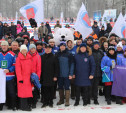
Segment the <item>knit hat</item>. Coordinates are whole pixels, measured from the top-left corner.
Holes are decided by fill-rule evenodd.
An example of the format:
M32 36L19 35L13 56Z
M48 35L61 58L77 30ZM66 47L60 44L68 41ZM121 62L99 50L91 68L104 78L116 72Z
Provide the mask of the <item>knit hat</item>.
M27 45L22 44L24 45L21 45L20 50L20 52L23 50L29 51L28 50L26 46Z
M89 40L89 39L93 41L93 37L91 36L90 36L86 39Z
M83 47L87 47L86 43L82 43L80 46L80 48Z
M5 45L8 46L9 45L7 41L2 41L1 44L1 46Z
M54 39L50 39L49 42L50 43L51 42L55 42L55 40Z
M97 45L96 44L100 45L99 41L97 40L96 39L93 43L93 45Z
M123 49L122 41L121 43L120 41L117 45L117 47L121 47Z
M45 48L50 48L52 47L48 44L46 44Z
M113 50L115 51L115 47L111 45L108 47L108 51Z
M33 44L30 44L29 49L30 50L33 48L37 49L35 48L37 47Z
M61 41L59 46L63 46L62 45L66 46L66 43L63 41Z

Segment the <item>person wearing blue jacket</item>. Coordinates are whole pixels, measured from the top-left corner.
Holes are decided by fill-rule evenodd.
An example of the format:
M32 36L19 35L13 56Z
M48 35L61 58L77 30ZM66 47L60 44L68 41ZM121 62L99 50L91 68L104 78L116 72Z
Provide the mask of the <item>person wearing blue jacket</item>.
M6 101L6 105L7 105L9 109L11 109L15 111L16 109L16 94L15 83L16 85L15 80L15 71L14 73L15 69L15 62L16 56L11 50L10 52L8 48L9 46L9 45L7 41L2 41L1 44L2 51L0 53L0 68L4 69L4 73L6 74L6 98L7 96Z
M114 69L116 64L120 65L121 63L119 59L118 61L119 57L117 57L117 52L116 54L115 47L111 45L110 45L107 52L107 56L104 56L102 59L101 63L102 77L102 82L105 83L105 97L108 105L112 104L111 103L111 91L113 79L113 69Z
M76 53L77 52L76 48L73 47L73 45L74 45L72 40L68 40L67 43L67 48L68 52L72 54L74 57ZM74 81L75 83L75 78L72 78L71 83L70 81L71 85L71 99L73 99L74 101L75 97L75 86Z
M88 103L89 93L89 86L91 86L91 79L95 78L94 77L95 67L95 63L94 59L92 55L92 51L90 51L92 50L88 51L87 46L85 43L82 43L80 46L79 51L75 56L74 58L75 62L75 77L76 93L76 100L74 106L78 106L79 104L81 89L82 91L83 104L85 107Z
M58 78L58 86L60 99L58 103L56 104L59 105L64 104L64 89L65 91L65 100L66 98L65 106L69 106L70 88L69 90L70 82L70 78L71 80L73 75L74 69L74 63L72 54L69 53L66 49L66 44L65 42L61 42L59 48L60 46L59 51L60 52L56 53L57 58L58 57L60 72Z

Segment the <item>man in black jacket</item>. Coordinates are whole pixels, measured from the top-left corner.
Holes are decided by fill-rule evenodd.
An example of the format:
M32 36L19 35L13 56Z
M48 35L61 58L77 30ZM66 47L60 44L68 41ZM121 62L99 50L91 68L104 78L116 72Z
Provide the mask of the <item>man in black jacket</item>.
M53 103L54 89L55 81L57 81L57 77L59 73L59 67L58 58L53 55L51 46L47 44L45 50L45 54L41 56L42 65L41 78L40 80L42 85L43 103L42 108L47 106L50 105L48 106L53 107Z
M102 50L100 50L100 46L98 45L100 45L98 41L95 41L93 45L93 53L92 54L94 58L96 66L95 70L94 79L92 81L92 92L91 90L92 94L91 92L92 97L94 100L94 104L98 105L99 104L97 98L98 100L98 86L100 81L102 77L101 64L102 57L104 56L104 52L103 54Z
M11 22L10 30L12 35L13 35L15 39L16 37L17 32L16 25L13 24L15 23Z

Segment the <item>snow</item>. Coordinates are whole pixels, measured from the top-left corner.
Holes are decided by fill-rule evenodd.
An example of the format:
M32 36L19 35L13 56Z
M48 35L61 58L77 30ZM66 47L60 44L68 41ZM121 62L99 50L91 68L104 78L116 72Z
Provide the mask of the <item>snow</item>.
M43 113L41 112L48 113L79 113L77 112L82 113L126 113L126 104L122 105L118 105L114 103L116 102L112 102L112 105L107 105L103 96L100 96L98 100L99 100L100 105L94 105L93 101L91 101L91 104L85 107L83 106L83 102L81 98L80 101L80 105L76 107L73 106L75 102L75 100L71 100L70 98L70 104L72 104L68 107L64 107L64 105L57 106L56 103L57 103L59 99L58 94L57 95L57 99L54 99L54 107L52 108L48 107L44 108L41 108L42 104L42 102L41 104L39 100L39 103L38 101L37 108L32 110L30 113ZM7 110L4 106L4 110L0 112L3 113L12 113L15 111L9 110ZM17 113L29 113L24 111L19 110L15 112Z

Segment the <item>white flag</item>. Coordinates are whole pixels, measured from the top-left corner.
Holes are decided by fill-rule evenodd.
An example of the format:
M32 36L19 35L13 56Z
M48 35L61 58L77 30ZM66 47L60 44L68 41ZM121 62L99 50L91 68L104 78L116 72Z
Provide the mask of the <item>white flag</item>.
M30 3L20 9L21 14L26 18L29 20L31 18L35 19L37 23L38 22L44 22L44 10L43 6L44 8L43 0L37 0L35 1Z
M18 16L18 12L16 12L16 17L15 22L17 25Z
M64 22L63 16L63 12L61 12L60 21L60 22L63 28L63 20Z
M105 27L105 31L107 28L107 26L106 21L107 23L106 16L107 18L105 11L102 18L102 25Z
M115 33L117 35L121 38L126 38L126 24L123 16L121 12L120 14L111 32L111 33Z
M126 13L124 17L125 21L126 23Z
M75 30L80 32L82 35L83 39L84 39L93 32L90 21L88 14L85 7L83 3L82 4L82 5L78 13L77 19L76 22L74 26Z

